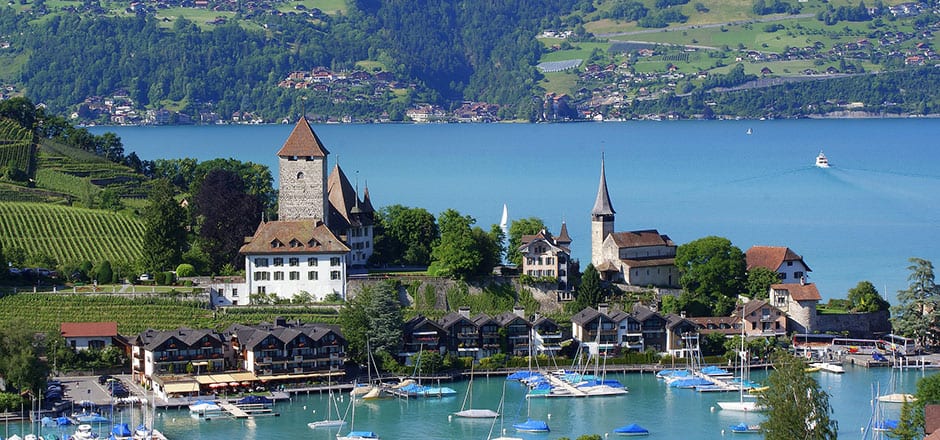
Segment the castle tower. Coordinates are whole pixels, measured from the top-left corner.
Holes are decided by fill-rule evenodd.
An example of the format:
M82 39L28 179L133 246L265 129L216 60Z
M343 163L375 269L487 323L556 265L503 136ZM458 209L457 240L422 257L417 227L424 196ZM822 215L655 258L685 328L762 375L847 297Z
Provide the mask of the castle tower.
M283 146L277 154L279 159L279 175L278 220L319 219L328 225L327 170L327 157L329 153L310 126L305 117L301 117Z
M592 253L591 262L596 268L607 259L603 256L603 243L607 236L614 232L614 224L615 212L611 203L607 186L605 171L604 158L602 157L600 180L599 186L595 202L591 214L592 218L591 225L591 251Z

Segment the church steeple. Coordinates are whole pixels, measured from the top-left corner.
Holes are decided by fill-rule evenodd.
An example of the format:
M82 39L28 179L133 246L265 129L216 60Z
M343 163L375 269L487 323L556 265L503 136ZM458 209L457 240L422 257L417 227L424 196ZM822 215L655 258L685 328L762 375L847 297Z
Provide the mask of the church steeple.
M594 206L591 213L592 217L591 226L591 257L592 264L596 267L601 266L607 259L604 252L604 242L608 236L614 232L614 226L615 212L611 204L606 179L605 164L604 157L602 154L600 181Z
M602 154L602 159L600 177L600 181L596 198L592 211L592 218L595 220L599 220L603 217L609 216L612 218L615 213L611 203L606 181L605 164L604 158Z

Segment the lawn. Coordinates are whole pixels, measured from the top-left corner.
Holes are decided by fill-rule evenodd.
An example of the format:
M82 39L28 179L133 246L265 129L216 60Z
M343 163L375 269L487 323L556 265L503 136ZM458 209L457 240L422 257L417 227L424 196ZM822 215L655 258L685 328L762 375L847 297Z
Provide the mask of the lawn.
M544 79L539 83L548 93L571 93L571 91L577 87L578 75L572 72L554 72L550 73L544 73Z

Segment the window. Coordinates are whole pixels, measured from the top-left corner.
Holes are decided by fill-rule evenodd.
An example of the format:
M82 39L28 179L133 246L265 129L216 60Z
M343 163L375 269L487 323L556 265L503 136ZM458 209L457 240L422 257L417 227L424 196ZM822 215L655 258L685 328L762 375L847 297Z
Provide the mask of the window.
M318 259L315 257L309 257L308 259L307 257L307 262L308 266L314 266L312 267L318 266Z
M341 262L341 259L338 257L331 257L330 260L330 265L333 266L339 266Z
M781 281L786 280L786 273L782 272L780 272L779 274L778 272L779 278Z
M278 281L279 280L283 280L284 278L284 272L280 271L275 271L274 274L274 280Z
M791 266L793 265L793 261L787 261L787 266Z
M283 258L281 257L276 257L274 258L273 259L273 265L276 266L283 266Z
M257 289L257 293L260 294L265 294L266 292L266 286L258 286Z
M265 281L270 280L270 273L268 272L255 272L253 277L255 281Z
M311 281L315 281L318 280L318 273L315 271L308 271L307 275L307 279Z
M341 279L341 272L339 271L332 271L330 272L331 278L331 280L337 280Z
M266 258L255 258L254 263L256 267L267 267L268 265L268 259Z
M799 279L803 277L804 275L805 274L801 271L796 271L798 272L794 272L794 278Z
M295 257L291 257L290 259L289 257L289 266L299 266L299 258Z
M230 295L234 298L237 298L238 296L238 290L237 288L233 288L232 291L232 295Z
M300 278L300 272L298 271L293 271L289 272L289 279L292 280L299 280Z

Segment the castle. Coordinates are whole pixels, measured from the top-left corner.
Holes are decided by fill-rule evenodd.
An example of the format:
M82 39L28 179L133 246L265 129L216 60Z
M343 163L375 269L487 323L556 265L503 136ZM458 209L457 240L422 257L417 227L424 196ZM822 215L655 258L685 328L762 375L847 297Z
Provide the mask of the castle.
M373 252L374 210L366 187L362 199L337 163L327 175L328 151L303 116L296 124L278 154L279 184L278 217L277 221L262 221L253 236L247 237L239 252L245 259L245 279L212 286L213 302L218 305L248 305L252 294L274 295L287 300L300 293L310 294L317 301L332 295L345 299L348 270L365 266Z

